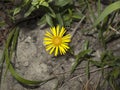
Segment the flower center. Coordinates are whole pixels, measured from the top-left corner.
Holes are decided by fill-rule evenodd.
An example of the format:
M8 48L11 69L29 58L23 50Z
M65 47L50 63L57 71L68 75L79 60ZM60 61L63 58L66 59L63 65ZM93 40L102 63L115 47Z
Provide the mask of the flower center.
M53 37L52 41L55 46L59 46L61 44L62 40L62 38L57 36L56 36L54 37Z

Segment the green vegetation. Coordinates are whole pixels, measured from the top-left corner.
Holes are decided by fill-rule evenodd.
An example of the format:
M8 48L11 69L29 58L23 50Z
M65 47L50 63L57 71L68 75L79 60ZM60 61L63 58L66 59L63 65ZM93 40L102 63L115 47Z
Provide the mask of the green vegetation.
M6 42L4 46L4 50L2 59L0 60L1 74L3 74L2 69L3 69L3 65L5 62L7 67L6 70L6 74L8 70L10 71L12 76L18 81L24 84L29 85L37 85L43 83L44 83L57 77L48 78L50 79L40 81L36 81L28 80L19 75L15 70L15 69L11 63L12 57L14 57L13 53L16 51L16 48L20 29L19 26L22 23L27 21L31 19L37 18L37 25L41 25L45 24L51 27L54 26L58 25L63 26L71 26L74 22L78 22L79 21L84 17L85 17L83 21L87 24L87 21L91 21L89 27L83 28L81 28L81 32L86 35L92 34L89 31L93 31L92 35L96 34L98 39L98 40L104 49L100 56L100 60L94 60L93 56L92 55L95 51L90 48L89 41L86 40L81 51L76 55L74 53L71 47L72 56L73 55L75 59L75 61L71 69L71 74L73 74L78 66L84 61L86 61L86 71L85 76L86 74L89 81L90 77L90 73L91 75L90 66L92 65L97 67L102 74L105 79L103 84L98 85L95 90L100 90L100 87L104 87L105 83L109 83L109 84L113 90L120 90L120 86L116 82L116 81L120 76L120 56L115 56L113 52L107 49L107 43L114 39L115 38L119 38L120 36L120 21L116 21L116 19L120 14L120 2L119 0L113 3L111 3L104 8L101 7L101 5L100 0L96 1L84 0L21 0L23 1L18 4L20 5L15 5L12 7L12 11L11 9L6 11L8 13L6 13L10 20L13 26L9 28L10 33L9 34L7 38ZM0 22L0 27L4 27L7 23L3 20L1 21ZM14 3L14 0L9 0L11 1L5 2L4 1L1 3ZM96 4L96 9L98 10L93 10L92 4ZM106 68L111 69L107 72L104 72ZM17 19L17 15L22 15L18 18ZM74 29L77 30L77 29L78 28Z

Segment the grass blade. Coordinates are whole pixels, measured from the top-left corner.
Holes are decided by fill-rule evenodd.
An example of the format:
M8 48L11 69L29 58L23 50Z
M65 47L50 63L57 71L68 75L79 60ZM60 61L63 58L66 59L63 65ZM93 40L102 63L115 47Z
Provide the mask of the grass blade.
M0 62L0 89L1 87L2 78L3 70L3 66L5 59L5 53L4 51L1 59Z
M106 7L105 9L97 19L93 25L94 27L98 25L103 19L111 13L119 9L120 9L120 1L118 1Z
M6 52L5 56L6 58L6 64L9 65L9 69L13 77L20 82L24 84L30 85L34 85L46 82L50 80L54 79L54 77L46 80L37 81L29 80L22 78L15 70L10 62L9 58L8 54L9 56L9 53L7 49L5 50Z
M82 51L77 55L75 62L72 67L71 70L71 74L75 71L76 67L83 61L86 56L87 55L92 51L89 49L86 50Z
M17 73L11 63L12 55L13 51L14 52L17 42L18 38L19 30L18 28L14 28L10 33L7 40L5 47L5 57L7 68L11 73L14 78L21 83L28 85L31 85L29 86L33 85L37 85L43 83L44 83L55 78L56 77L54 77L44 80L37 81L33 80L29 80L22 77Z

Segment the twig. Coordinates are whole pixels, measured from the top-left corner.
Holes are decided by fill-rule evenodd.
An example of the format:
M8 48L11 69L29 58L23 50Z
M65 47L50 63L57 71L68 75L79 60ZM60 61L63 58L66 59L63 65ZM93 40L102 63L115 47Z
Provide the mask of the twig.
M90 78L83 87L83 90L88 90L88 88L91 90L93 90L90 86L89 88L90 81L93 79L91 78ZM92 89L90 89L90 88L91 88Z
M110 26L109 27L110 29L116 32L116 34L120 34L120 32L118 31L114 28Z
M73 30L73 32L71 33L71 37L72 39L76 31L79 27L82 21L84 20L85 16L82 17L82 18L78 23Z
M72 71L70 70L60 73L54 74L57 76L63 74L70 74L68 73ZM80 67L76 68L76 70L81 69L79 70L84 69L87 67L85 65L84 67ZM92 67L93 67L93 65L89 66Z
M100 74L98 78L98 79L95 85L95 90L97 90L98 85L100 85L100 80L102 76Z
M93 73L100 70L108 68L110 66L104 66L106 67L96 69L89 72L92 73ZM86 73L83 73L79 75L74 77L73 78L68 81L70 81L82 76L86 75Z

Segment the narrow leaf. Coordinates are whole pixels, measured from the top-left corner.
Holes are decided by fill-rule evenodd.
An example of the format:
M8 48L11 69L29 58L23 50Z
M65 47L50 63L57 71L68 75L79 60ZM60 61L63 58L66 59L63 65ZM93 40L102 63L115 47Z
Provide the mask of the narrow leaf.
M52 27L53 26L53 22L51 17L47 14L46 15L46 20L48 24Z
M17 73L13 67L10 62L9 58L8 54L9 56L8 49L4 50L6 51L6 56L5 54L6 58L6 64L9 65L9 69L13 77L20 82L24 84L31 85L36 85L41 83L46 82L55 78L55 77L48 79L39 81L29 80L23 78Z
M64 25L62 17L60 13L59 13L56 15L60 26L63 26Z
M64 6L72 2L72 0L56 0L56 5L63 7Z
M19 13L21 9L20 7L16 8L15 9L13 15L15 15Z
M103 19L111 13L119 9L120 9L120 1L118 1L106 7L105 9L97 19L93 25L94 27L98 25Z
M31 6L29 10L25 13L24 17L28 17L32 12L33 10L34 12L35 8L34 6Z
M76 57L75 63L73 64L71 70L71 74L75 71L76 67L83 61L85 56L89 54L91 51L90 49L86 49L88 50L81 51Z
M16 28L12 30L9 35L5 46L5 56L6 64L8 69L11 73L14 78L21 83L28 85L31 85L29 86L34 85L35 85L39 84L44 83L55 78L55 77L50 78L45 80L41 80L37 81L33 80L29 80L22 77L17 73L10 62L11 62L13 50L15 49L17 43L16 43L18 39L16 38L18 38L18 34L19 32L18 28ZM13 43L15 44L10 44Z

